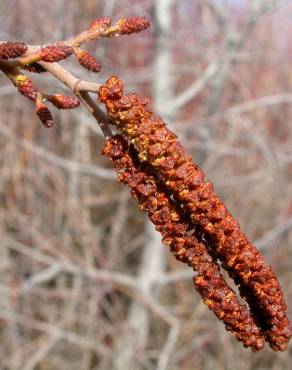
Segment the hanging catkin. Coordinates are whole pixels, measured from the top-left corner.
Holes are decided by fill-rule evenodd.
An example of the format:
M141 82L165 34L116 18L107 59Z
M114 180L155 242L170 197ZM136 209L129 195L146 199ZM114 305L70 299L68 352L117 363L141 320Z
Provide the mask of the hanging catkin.
M112 77L100 88L99 95L100 101L106 104L107 109L110 119L118 126L119 130L129 138L137 150L140 160L148 163L155 169L157 177L162 181L176 199L184 208L216 254L230 274L239 285L241 292L254 310L256 314L260 314L260 320L267 339L274 350L285 350L291 334L291 329L286 313L286 303L279 284L272 270L265 262L262 255L258 251L247 239L240 229L238 222L234 219L218 196L214 193L212 183L204 181L204 173L192 160L180 143L174 133L169 130L164 122L147 108L148 100L136 94L127 96L123 95L123 84L118 78Z
M140 167L136 150L132 149L128 151L127 140L120 135L107 140L102 153L110 158L117 172L119 181L129 186L133 197L137 198L141 209L147 212L148 216L162 236L164 243L169 246L171 251L177 259L190 265L197 274L194 278L195 287L202 297L205 304L215 313L218 318L224 322L226 328L234 334L238 340L242 341L245 346L257 351L264 346L264 338L254 321L254 319L246 306L240 304L235 294L222 277L218 264L206 246L197 239L194 234L188 236L188 232L192 227L186 219L182 211L169 196L154 176L150 174L146 166Z

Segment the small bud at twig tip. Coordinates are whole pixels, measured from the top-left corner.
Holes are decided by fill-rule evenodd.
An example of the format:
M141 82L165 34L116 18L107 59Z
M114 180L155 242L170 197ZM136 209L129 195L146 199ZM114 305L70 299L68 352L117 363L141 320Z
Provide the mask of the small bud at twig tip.
M6 59L15 58L20 56L26 52L28 48L27 45L21 42L15 41L7 41L9 42L4 42L0 44L0 59Z
M44 104L40 98L38 98L36 102L36 113L40 120L46 128L51 128L53 125L54 127L54 121L51 113L48 107Z
M86 51L85 51L78 47L75 47L74 50L76 56L80 64L81 65L88 70L92 72L98 73L101 69L102 68L101 64L93 55Z
M73 96L69 96L58 94L55 94L51 95L47 95L45 96L49 102L50 102L56 107L59 109L74 109L80 106L80 101L77 97Z

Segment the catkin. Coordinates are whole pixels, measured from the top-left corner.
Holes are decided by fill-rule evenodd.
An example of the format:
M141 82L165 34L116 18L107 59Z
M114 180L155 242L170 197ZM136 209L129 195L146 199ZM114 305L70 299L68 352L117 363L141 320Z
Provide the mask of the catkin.
M139 154L139 159L148 163L154 168L159 178L185 209L193 221L232 277L239 284L241 293L246 299L256 314L260 316L260 322L272 349L282 351L287 348L287 344L291 336L291 327L287 317L285 300L278 281L271 268L265 262L262 256L241 231L238 223L228 211L222 201L214 192L212 183L204 181L204 173L192 160L180 143L174 133L169 130L164 122L147 108L148 100L136 94L127 96L123 95L123 84L118 78L112 77L100 88L99 95L100 101L105 103L111 121L117 125L121 132L131 140Z
M64 44L52 44L41 48L40 53L40 59L43 61L51 63L53 62L57 62L61 60L65 59L70 56L73 52L73 48Z
M197 239L194 234L188 235L188 231L192 228L186 219L182 211L166 192L163 187L145 166L140 165L137 153L132 147L129 151L126 139L120 135L107 140L102 153L110 158L117 172L119 181L129 186L133 197L137 198L141 209L147 212L148 216L162 236L164 244L168 245L177 259L192 266L195 272L194 283L197 290L202 297L205 304L215 313L218 318L224 322L226 329L232 332L238 340L243 342L245 347L251 347L254 351L262 348L264 344L264 338L247 307L240 304L235 294L222 277L218 264L206 246Z
M28 48L27 45L21 42L15 41L6 41L8 42L4 42L0 43L0 59L7 59L14 58L18 57L22 55L26 52Z
M54 94L50 95L46 95L46 99L59 109L74 109L80 106L80 100L75 96L70 96L58 94Z
M75 47L74 50L76 56L81 66L92 72L99 73L102 67L101 64L93 55L86 51L78 47Z
M34 85L31 79L24 75L20 74L19 74L15 76L14 80L13 80L15 85L17 86L19 93L26 97L30 100L34 102L36 101L38 93L38 91Z

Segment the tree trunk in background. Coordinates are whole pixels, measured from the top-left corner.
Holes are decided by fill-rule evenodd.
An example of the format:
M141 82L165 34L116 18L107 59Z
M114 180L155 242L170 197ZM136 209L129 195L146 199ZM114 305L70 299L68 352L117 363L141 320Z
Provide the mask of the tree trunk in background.
M153 96L154 110L166 120L170 123L173 113L170 109L169 104L172 98L171 59L171 8L172 0L156 0L153 10L155 23L152 25L155 30L155 51L153 63ZM148 309L138 303L134 302L130 305L128 317L129 326L132 330L132 338L127 338L119 343L119 353L116 357L115 369L120 370L137 370L139 364L136 358L140 348L143 353L145 353L143 349L147 346L150 326L150 319ZM138 277L140 285L141 292L147 296L151 297L155 297L155 281L157 277L164 273L166 268L165 251L162 245L160 234L155 229L151 222L147 219L145 223L145 243L141 259Z

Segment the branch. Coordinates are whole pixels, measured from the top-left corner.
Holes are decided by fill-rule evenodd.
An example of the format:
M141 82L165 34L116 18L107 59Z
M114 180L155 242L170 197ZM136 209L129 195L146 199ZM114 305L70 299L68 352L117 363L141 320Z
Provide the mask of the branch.
M67 40L62 41L42 46L29 45L16 41L0 41L0 69L18 89L19 92L30 100L35 104L36 113L45 127L52 127L54 123L52 115L44 101L48 101L60 109L74 109L82 102L85 107L98 123L104 136L107 138L112 135L107 117L98 106L88 93L97 93L101 85L97 83L82 81L74 76L64 68L57 64L60 60L66 59L74 53L80 64L80 65L92 72L98 73L101 68L101 63L92 55L88 52L80 48L81 45L103 37L109 38L122 36L142 31L149 27L149 20L145 17L138 17L122 18L112 25L110 17L104 17L95 20L85 31ZM27 70L31 72L38 73L48 72L58 80L64 84L73 92L76 97L68 97L58 94L50 95L39 91L34 85L30 78L25 75L21 70Z
M174 111L181 108L191 100L195 98L202 90L210 80L214 77L217 72L219 68L219 64L216 62L211 62L204 72L200 78L196 80L183 92L175 98L171 104L172 108Z
M109 138L112 134L110 129L108 126L109 122L107 116L98 106L93 100L90 96L88 92L98 92L101 84L96 83L92 83L84 81L78 79L65 69L56 63L39 62L39 64L58 80L68 87L73 92L77 95L87 110L91 113L98 123L104 136Z
M85 164L75 161L58 156L32 143L31 141L24 138L18 138L7 126L0 122L0 131L3 135L11 140L17 144L19 144L29 151L48 162L67 170L67 171L78 172L87 175L94 176L98 178L108 179L112 179L115 177L113 171L103 168L95 166L89 164Z

